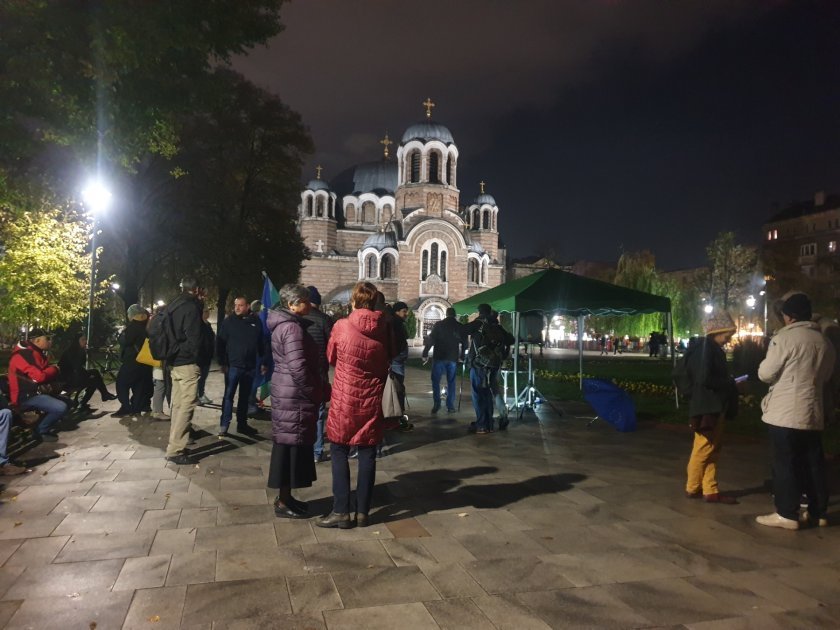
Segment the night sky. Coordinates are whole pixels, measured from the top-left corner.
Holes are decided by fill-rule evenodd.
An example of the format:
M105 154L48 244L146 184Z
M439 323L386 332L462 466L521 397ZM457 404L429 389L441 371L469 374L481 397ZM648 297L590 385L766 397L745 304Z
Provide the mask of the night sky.
M816 190L840 191L840 2L776 2L690 1L428 0L420 2L373 0L298 0L284 7L286 30L267 46L235 62L236 68L300 112L317 145L303 180L314 177L314 164L323 164L326 180L353 164L381 157L380 137L387 131L397 142L407 126L423 118L421 103L428 95L437 104L432 118L450 128L460 152L458 177L462 206L472 202L482 179L500 207L500 231L512 257L551 252L558 261L615 261L622 251L653 250L660 268L676 269L704 264L705 246L720 230L735 230L744 242L757 242L774 206L811 198Z

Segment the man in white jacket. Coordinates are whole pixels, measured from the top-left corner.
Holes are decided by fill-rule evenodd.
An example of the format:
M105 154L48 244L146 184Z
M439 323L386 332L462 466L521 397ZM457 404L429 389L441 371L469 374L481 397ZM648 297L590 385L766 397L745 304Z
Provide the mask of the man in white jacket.
M812 522L823 526L827 525L826 515L828 495L822 444L822 431L824 427L823 389L832 372L835 356L834 349L821 333L819 327L810 321L812 316L810 299L803 292L788 296L781 307L785 326L772 338L766 357L759 366L758 375L761 380L772 385L762 402L763 421L769 425L769 437L772 449L773 480L776 512L755 518L760 525L796 530L800 527L799 512L800 497L803 490L808 496L808 513Z

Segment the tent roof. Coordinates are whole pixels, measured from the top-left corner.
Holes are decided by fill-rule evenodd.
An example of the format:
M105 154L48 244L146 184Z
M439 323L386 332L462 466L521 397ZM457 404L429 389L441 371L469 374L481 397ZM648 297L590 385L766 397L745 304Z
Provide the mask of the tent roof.
M499 312L524 312L536 310L573 316L584 315L629 315L671 311L670 298L655 295L573 274L557 269L548 269L503 284L472 296L453 305L459 315L475 312L479 303L486 303Z

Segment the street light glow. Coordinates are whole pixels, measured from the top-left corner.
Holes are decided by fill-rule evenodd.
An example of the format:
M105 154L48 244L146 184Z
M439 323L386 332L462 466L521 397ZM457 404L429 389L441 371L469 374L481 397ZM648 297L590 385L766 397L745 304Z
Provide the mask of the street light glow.
M161 307L165 305L165 303L163 300L159 300L156 302L156 306Z
M91 180L85 187L82 192L82 196L85 204L93 214L98 214L104 212L110 204L112 197L111 192L103 185L101 181L97 180Z
M756 298L752 295L751 295L747 298L746 303L746 305L751 309L755 307L756 303Z
M704 307L704 312L708 314L710 314L713 312L714 308L712 304L706 304Z
M115 282L111 284L111 289L115 291L119 290L120 288L120 284Z

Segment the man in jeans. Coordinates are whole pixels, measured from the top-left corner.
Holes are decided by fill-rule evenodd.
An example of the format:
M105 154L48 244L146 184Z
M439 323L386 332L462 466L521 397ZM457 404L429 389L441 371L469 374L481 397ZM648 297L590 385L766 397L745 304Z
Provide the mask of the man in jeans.
M8 374L11 405L17 407L20 411L35 410L45 413L36 430L36 439L53 442L59 438L53 428L65 415L68 408L66 403L50 394L38 393L37 388L57 381L59 377L59 368L48 363L47 352L51 346L51 341L47 331L37 328L30 330L29 340L20 343L12 350Z
M201 340L202 313L203 307L197 296L198 292L198 284L194 277L184 277L181 282L181 294L166 307L166 312L171 316L176 342L173 352L166 360L171 369L172 390L171 395L171 425L169 441L166 453L166 460L179 465L187 465L196 463L186 452L191 424L197 401L197 390L200 371L198 363Z
M220 420L219 438L227 436L233 413L233 403L238 388L239 394L236 412L237 432L241 434L252 435L259 432L247 424L249 398L257 364L261 364L262 350L262 325L259 319L250 312L249 304L245 297L239 296L234 300L234 312L223 321L217 336L217 350L219 363L225 376L225 389Z
M456 320L456 311L450 307L446 309L446 317L434 325L426 340L422 355L424 365L428 360L430 348L434 348L432 370L431 375L433 395L433 407L430 413L435 414L441 409L440 380L445 373L447 378L447 387L446 406L449 413L455 413L455 399L457 368L457 363L463 360L465 352L465 343L462 324Z
M9 432L13 421L13 413L8 407L8 402L4 396L0 393L0 476L10 476L23 474L28 472L27 468L16 465L10 461L7 455L7 448Z

